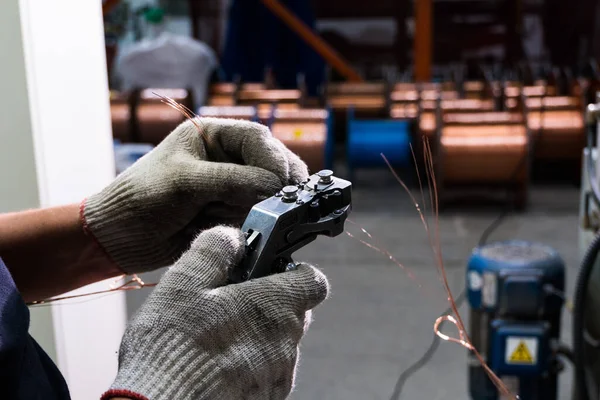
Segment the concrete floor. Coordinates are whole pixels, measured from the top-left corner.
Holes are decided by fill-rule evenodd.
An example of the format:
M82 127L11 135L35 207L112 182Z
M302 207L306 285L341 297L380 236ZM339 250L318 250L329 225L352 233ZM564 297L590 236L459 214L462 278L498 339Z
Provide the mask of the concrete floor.
M431 343L433 322L447 306L444 290L438 277L427 237L408 196L394 180L385 178L380 171L376 182L368 176L354 183L352 220L370 232L378 243L394 255L410 272L405 271L391 262L388 257L372 250L346 235L335 238L321 238L296 254L296 259L315 264L325 272L332 286L331 297L315 310L313 323L301 346L301 357L296 387L291 400L369 400L390 399L399 374L423 354ZM578 188L537 188L532 191L531 207L526 213L510 215L492 236L491 240L518 238L543 242L558 250L567 264L568 296L572 295L579 257L577 239ZM399 399L408 400L467 400L466 350L454 343L443 342L430 362L409 379ZM481 233L499 213L498 206L480 210L450 210L441 215L439 221L439 238L450 285L455 294L462 289L466 262ZM562 375L560 399L569 399L573 371L568 367ZM128 294L128 305L130 312L137 308L145 296L141 292ZM563 340L570 345L571 316L565 310L563 324ZM357 237L368 239L355 224L347 223L347 229ZM460 310L467 325L467 314L464 305ZM145 278L150 282L155 276Z

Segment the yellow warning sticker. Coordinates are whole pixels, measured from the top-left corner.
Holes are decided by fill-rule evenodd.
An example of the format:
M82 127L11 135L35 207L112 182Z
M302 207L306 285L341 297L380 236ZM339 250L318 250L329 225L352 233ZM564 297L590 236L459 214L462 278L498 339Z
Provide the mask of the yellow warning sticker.
M300 139L302 137L303 133L300 129L298 129L294 131L294 135L295 139Z
M537 361L538 340L536 338L526 337L508 337L506 343L506 354L505 362L508 364L535 365Z

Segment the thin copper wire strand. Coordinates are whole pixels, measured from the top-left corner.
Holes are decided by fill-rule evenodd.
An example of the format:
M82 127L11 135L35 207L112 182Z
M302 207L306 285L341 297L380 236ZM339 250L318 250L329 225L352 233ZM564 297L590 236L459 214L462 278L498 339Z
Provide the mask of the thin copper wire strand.
M434 331L438 337L439 337L443 340L457 343L470 350L473 350L474 348L469 342L465 340L464 332L458 330L459 338L461 339L457 339L451 336L442 333L440 326L443 322L449 322L453 324L458 329L458 323L456 319L451 315L444 315L437 318L434 324Z
M397 181L404 189L406 193L410 196L412 202L413 202L427 234L430 245L434 252L434 254L437 254L437 251L432 239L430 232L429 225L428 221L420 207L414 196L407 186L397 174L393 168L388 160L382 152L381 155L383 159L384 159L394 177ZM434 210L434 205L432 195L431 198L431 209ZM418 169L417 165L416 167L417 171Z
M346 230L346 234L352 238L358 241L364 245L384 255L388 258L403 270L404 270L409 277L417 282L418 286L421 288L423 287L422 283L418 281L418 279L411 270L398 261L390 252L384 249L376 242L373 244L366 241L355 236L350 232ZM351 220L347 219L348 222L355 225L365 234L372 240L375 241L375 238L364 228L362 226Z
M130 280L124 283L119 286L115 287L105 290L85 293L81 294L58 297L51 298L27 303L28 306L38 306L65 300L78 298L102 294L107 294L117 292L119 291L136 290L149 287L154 287L159 283L144 283L137 275L133 275Z
M443 316L441 320L439 318L434 325L434 332L441 338L448 341L451 337L438 331L439 325L444 321L453 322L457 328L459 333L460 339L452 338L452 341L460 344L472 351L489 377L502 394L509 396L512 400L516 400L520 399L508 389L503 381L489 368L481 355L474 347L468 335L450 289L445 271L439 237L439 217L438 198L432 154L429 143L424 136L424 151L425 163L431 200L435 225L435 234L436 242L434 245L428 224L412 194L406 185L399 177L383 153L381 155L396 179L401 185L415 204L426 231L430 240L431 247L436 258L436 265L442 276L443 284L448 296L448 300L455 317L449 316ZM467 343L466 347L462 342Z
M376 242L374 236L370 233L364 228L357 223L347 218L347 221L359 227L361 231L376 243L375 245L366 241L355 236L351 232L347 231L346 232L347 235L357 241L369 248L383 255L404 271L410 279L417 283L419 289L425 294L435 299L434 292L430 292L430 285L424 285L412 271L411 269L407 267L395 258L391 253Z
M206 145L210 144L199 116L186 106L173 100L173 99L155 92L151 92L155 95L160 98L163 103L168 105L181 113L189 119L196 127L198 131Z
M417 162L415 153L411 143L409 144L411 152L411 153L415 166L417 177L419 184L419 188L422 202L423 206L423 211L426 215L427 213L427 207L426 202L424 197L424 193L422 183L420 172Z
M437 265L443 276L444 286L448 295L448 299L451 305L457 324L457 328L466 341L470 346L470 350L474 353L476 357L490 378L502 393L516 400L519 397L514 395L506 386L504 382L489 368L481 355L474 347L466 331L466 329L454 300L449 286L443 261L442 252L439 239L439 223L436 222L436 235L438 254L437 252L438 261ZM433 159L431 150L428 140L426 143L426 151L431 179L433 183L433 194L435 197L435 202L436 206L435 211L435 221L440 221L439 220L438 200L437 189L435 174L433 167Z

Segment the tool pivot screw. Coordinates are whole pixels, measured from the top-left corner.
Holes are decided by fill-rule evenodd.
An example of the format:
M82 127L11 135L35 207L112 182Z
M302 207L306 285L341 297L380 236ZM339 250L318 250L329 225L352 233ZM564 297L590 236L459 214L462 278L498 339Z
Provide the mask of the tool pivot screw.
M282 191L283 196L282 200L288 202L293 202L297 200L297 196L298 188L297 186L290 185L283 188Z
M331 183L333 174L333 171L329 170L322 170L317 173L317 174L320 178L318 183L325 184Z

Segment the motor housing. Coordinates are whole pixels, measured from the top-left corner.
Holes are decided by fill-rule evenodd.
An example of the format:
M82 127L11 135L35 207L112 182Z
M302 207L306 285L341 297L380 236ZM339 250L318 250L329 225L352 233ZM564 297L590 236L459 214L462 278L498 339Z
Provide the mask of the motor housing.
M564 301L565 271L564 262L556 251L548 246L537 243L513 240L493 243L476 248L469 261L467 271L467 296L470 307L470 337L475 347L495 374L503 380L512 392L523 400L556 400L558 395L557 380L562 365L556 354L560 337L561 314ZM496 400L501 398L497 389L473 354L469 354L469 389L472 400Z

